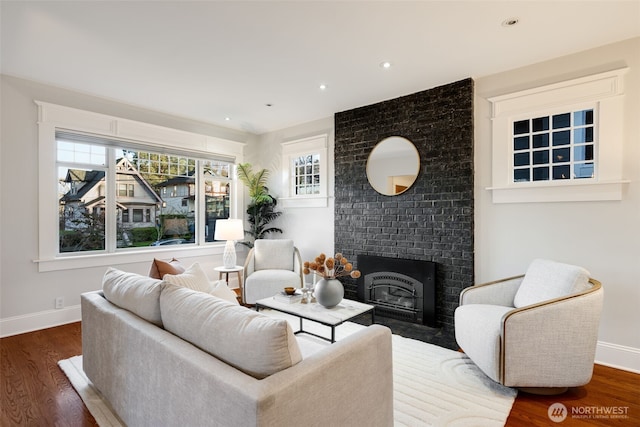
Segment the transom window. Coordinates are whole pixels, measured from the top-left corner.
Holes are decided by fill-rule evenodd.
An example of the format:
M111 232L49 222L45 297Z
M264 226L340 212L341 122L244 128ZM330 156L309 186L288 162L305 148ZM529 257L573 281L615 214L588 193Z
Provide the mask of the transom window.
M595 169L594 149L595 145L595 131L594 108L551 115L540 116L529 119L514 121L513 126L513 182L548 181L593 178Z

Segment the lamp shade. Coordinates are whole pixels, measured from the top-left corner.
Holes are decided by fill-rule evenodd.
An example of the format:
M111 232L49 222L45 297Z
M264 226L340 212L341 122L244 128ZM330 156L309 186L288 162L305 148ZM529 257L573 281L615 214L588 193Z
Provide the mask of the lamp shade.
M244 238L243 222L239 219L225 219L223 220L216 220L216 225L214 237L214 240L225 240L227 241L240 240Z

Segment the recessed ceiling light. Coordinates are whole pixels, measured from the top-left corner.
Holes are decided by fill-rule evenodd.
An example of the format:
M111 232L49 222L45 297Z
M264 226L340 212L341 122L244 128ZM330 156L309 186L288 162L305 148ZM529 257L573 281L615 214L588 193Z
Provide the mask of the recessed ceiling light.
M387 61L383 61L385 62L380 63L380 67L384 69L388 69L393 65L389 62Z
M319 87L319 89L323 91L327 89L327 85L325 84L320 84Z
M515 26L519 21L519 19L515 17L504 20L502 23L502 26L507 27Z
M229 117L225 117L224 119L225 121L229 121L232 119Z

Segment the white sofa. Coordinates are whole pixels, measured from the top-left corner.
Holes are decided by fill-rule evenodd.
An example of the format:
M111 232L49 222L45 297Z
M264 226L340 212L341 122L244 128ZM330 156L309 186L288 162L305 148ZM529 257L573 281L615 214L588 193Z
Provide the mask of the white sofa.
M287 321L270 317L206 293L158 280L110 269L105 276L102 291L84 293L81 298L82 320L83 367L86 374L128 427L145 426L387 426L393 425L393 392L391 334L387 327L372 325L334 344L321 344L303 335L294 335Z

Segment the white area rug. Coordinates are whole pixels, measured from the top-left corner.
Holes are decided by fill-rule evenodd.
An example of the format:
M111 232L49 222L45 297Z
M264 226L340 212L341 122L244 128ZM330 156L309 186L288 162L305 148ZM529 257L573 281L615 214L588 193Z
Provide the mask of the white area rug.
M394 397L394 413L395 425L416 427L421 426L478 426L487 427L504 425L508 416L516 396L516 390L501 386L488 378L464 354L419 341L393 335ZM59 362L59 366L65 373L100 427L114 427L123 425L85 375L82 369L82 356L76 356ZM340 340L365 326L347 322L336 329L336 339ZM315 333L328 334L328 328L305 321L304 327ZM265 311L266 314L289 318L295 331L298 327L298 320L279 313Z
M108 403L103 398L99 391L95 389L88 378L85 374L82 367L82 356L75 356L68 359L62 360L57 363L68 378L73 386L100 427L121 427L126 426L115 414Z

